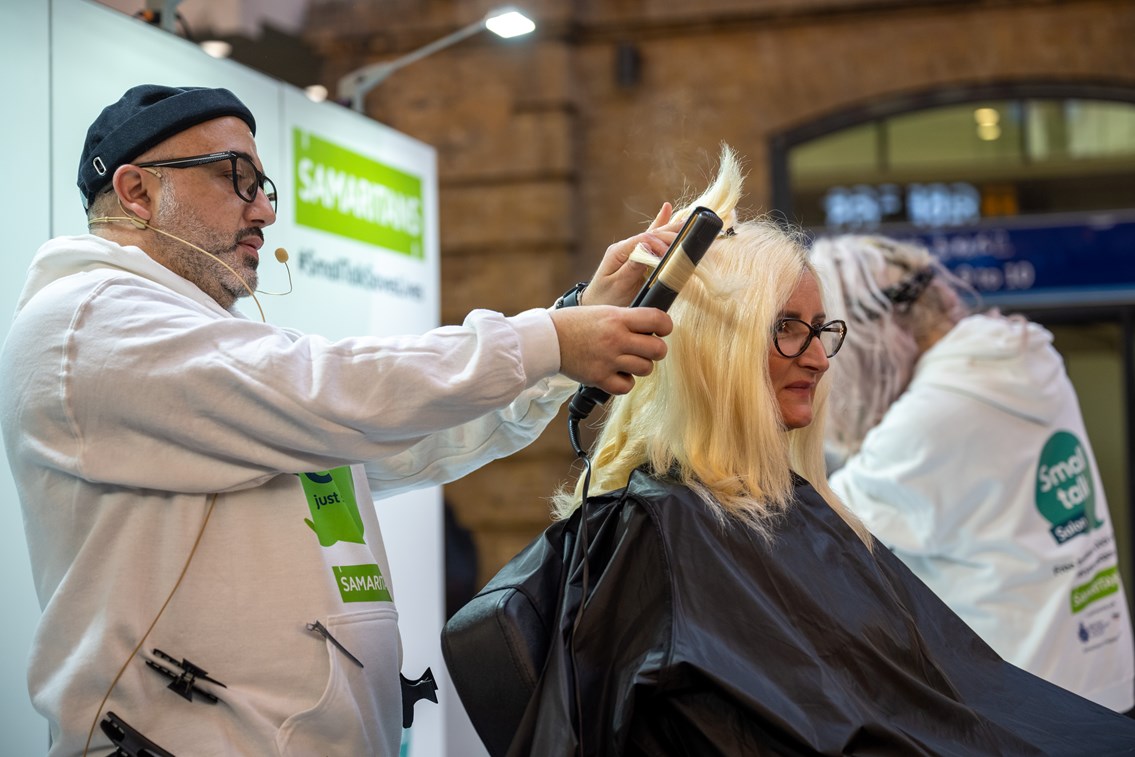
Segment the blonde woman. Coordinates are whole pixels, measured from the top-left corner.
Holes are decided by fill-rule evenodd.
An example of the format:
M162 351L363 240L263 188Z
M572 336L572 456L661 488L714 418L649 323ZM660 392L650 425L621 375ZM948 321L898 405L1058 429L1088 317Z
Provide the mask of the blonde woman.
M674 325L667 357L627 395L615 399L596 441L586 501L583 480L554 499L560 521L502 571L448 626L446 653L459 690L493 755L1036 754L1099 754L1135 743L1135 724L1005 664L870 535L829 490L825 482L822 417L830 390L827 369L838 358L846 327L826 311L819 281L800 237L765 221L736 218L742 176L735 156L724 150L718 177L708 191L675 217L705 205L726 220L726 231L713 243L670 310ZM532 652L544 667L535 686L504 686L516 664L516 636L497 647L462 631L491 628L484 619L510 617L510 591L519 596L550 634L549 653ZM510 725L498 713L519 688L522 713ZM587 560L581 558L580 511L586 513ZM479 717L478 700L499 710Z

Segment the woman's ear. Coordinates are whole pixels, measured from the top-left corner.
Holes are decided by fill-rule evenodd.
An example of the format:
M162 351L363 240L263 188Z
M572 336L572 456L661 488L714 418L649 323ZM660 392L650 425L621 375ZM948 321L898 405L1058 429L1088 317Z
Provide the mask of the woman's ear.
M146 223L152 219L155 199L154 195L159 177L131 164L125 164L117 168L112 179L113 188L118 197L120 205L138 228L145 228Z

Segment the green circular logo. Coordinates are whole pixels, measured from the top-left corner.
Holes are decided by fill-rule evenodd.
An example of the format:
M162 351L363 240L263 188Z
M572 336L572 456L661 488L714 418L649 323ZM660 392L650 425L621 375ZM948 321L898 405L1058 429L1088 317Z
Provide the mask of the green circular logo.
M1095 519L1095 499L1092 470L1083 444L1071 432L1059 431L1051 436L1044 446L1038 462L1036 478L1036 506L1041 515L1052 524L1051 532L1057 543L1062 543L1078 535L1085 534L1103 522Z

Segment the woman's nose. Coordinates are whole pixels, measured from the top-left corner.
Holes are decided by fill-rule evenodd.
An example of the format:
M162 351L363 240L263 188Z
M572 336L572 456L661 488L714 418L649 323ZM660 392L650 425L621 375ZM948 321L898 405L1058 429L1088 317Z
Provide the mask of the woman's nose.
M813 338L809 343L806 350L797 358L801 365L817 372L823 372L827 370L830 364L829 359L826 354L826 350L820 338Z

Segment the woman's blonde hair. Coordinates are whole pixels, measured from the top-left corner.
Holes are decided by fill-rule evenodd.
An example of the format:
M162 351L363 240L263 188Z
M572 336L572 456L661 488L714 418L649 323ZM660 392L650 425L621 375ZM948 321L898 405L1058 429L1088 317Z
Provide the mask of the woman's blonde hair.
M816 392L812 425L787 431L768 375L774 323L803 276L815 277L802 236L765 219L738 221L736 214L743 178L733 150L723 146L717 178L701 197L675 213L676 218L686 217L695 206L708 207L724 219L726 231L714 241L669 311L674 323L667 357L658 363L650 376L638 378L632 392L614 399L593 450L590 495L624 487L633 470L644 465L656 475L669 475L692 490L725 522L733 517L767 537L775 517L793 503L794 488L793 471L809 481L832 507L869 543L861 523L846 510L827 486L823 456L823 420L829 381L820 379ZM565 517L580 504L582 477L572 492L562 491L553 499L557 516Z

